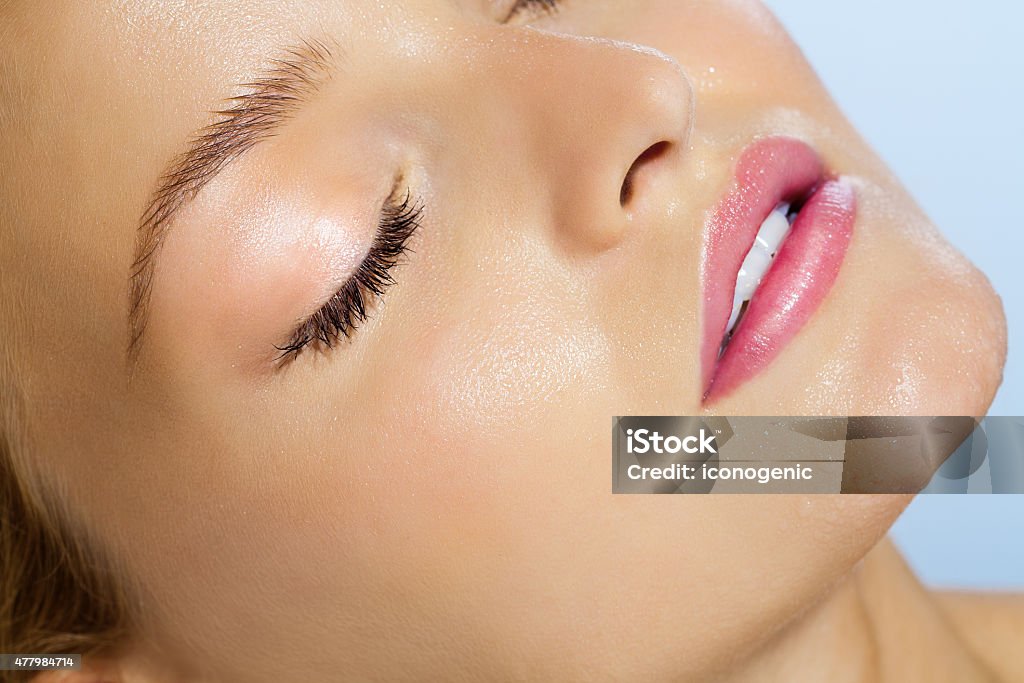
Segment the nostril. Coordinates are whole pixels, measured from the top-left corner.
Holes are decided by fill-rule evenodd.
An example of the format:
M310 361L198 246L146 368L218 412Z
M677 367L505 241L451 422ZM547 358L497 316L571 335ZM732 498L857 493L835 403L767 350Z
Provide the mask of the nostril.
M663 156L669 151L672 144L666 141L661 141L647 148L633 163L625 177L620 190L620 205L624 208L629 204L634 194L637 181L637 176L643 169Z

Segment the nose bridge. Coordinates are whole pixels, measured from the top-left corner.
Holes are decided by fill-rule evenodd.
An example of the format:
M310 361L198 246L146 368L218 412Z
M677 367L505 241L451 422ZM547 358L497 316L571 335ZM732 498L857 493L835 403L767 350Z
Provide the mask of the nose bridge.
M503 68L508 71L512 81L519 80L529 92L530 97L550 98L554 104L563 101L599 108L609 122L636 128L651 128L652 124L666 129L675 128L677 133L687 127L693 99L691 83L677 62L655 49L611 39L550 33L532 29L522 29L530 33L526 40L512 38L514 53L520 51L529 55L529 59L502 59ZM637 118L637 113L648 116L648 123Z
M542 164L558 228L574 245L605 248L622 238L635 211L643 205L644 196L626 206L627 191L637 169L655 157L649 151L671 149L676 156L685 148L692 120L693 92L691 83L677 62L655 50L608 39L570 36L527 29L507 39L513 42L498 65L504 82L517 91L510 94L520 102L516 113L525 118L521 125Z

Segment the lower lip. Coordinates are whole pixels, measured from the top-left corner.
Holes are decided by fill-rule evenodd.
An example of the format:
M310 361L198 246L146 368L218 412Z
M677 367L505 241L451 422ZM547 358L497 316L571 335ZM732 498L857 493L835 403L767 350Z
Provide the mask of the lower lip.
M703 263L704 308L704 332L701 352L705 404L724 397L765 369L813 316L835 282L851 240L856 216L856 197L852 187L842 180L827 179L820 157L805 143L789 138L769 138L750 145L743 153L737 168L735 186L724 199L708 225ZM752 246L762 222L780 202L804 200L804 204L720 358L719 352L731 310L736 279L741 264Z

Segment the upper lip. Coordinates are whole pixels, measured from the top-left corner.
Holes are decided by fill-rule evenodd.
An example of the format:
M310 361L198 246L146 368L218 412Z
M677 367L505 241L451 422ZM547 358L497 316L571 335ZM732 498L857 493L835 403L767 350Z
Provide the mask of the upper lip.
M743 152L736 167L734 185L719 204L706 228L702 265L703 307L701 361L705 402L725 395L764 368L814 313L834 283L851 237L857 202L851 186L843 180L830 179L818 154L808 144L789 137L770 137L751 143ZM790 233L761 284L720 359L719 353L733 301L733 292L739 268L753 244L761 224L781 201L803 206Z

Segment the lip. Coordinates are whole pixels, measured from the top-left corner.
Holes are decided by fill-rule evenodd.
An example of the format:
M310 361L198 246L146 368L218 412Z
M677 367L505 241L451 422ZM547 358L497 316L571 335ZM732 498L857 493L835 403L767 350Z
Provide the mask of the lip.
M837 277L851 240L856 216L856 194L847 182L829 176L819 155L805 143L792 138L774 137L756 141L744 149L737 165L734 186L721 201L706 228L702 273L704 292L701 358L705 404L722 398L766 368L807 323L825 299ZM736 280L741 264L753 245L762 222L780 202L803 203L789 234L776 255L720 358L719 352L732 307Z

